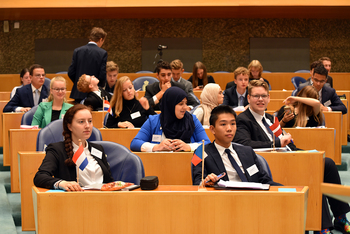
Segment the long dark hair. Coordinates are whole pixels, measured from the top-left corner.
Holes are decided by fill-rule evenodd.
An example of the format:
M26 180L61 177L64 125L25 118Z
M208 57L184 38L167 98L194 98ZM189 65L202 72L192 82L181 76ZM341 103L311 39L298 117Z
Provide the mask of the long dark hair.
M75 164L72 159L73 155L73 151L72 136L71 132L68 127L69 124L71 124L74 117L77 112L81 110L88 110L91 112L90 108L84 105L80 104L76 104L68 110L64 116L63 121L63 132L62 134L64 138L65 148L68 157L65 161L66 166L75 166Z

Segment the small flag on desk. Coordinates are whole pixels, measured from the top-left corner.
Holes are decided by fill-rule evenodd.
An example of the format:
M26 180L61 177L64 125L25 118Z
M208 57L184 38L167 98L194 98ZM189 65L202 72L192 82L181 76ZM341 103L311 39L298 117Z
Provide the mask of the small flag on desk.
M282 134L282 130L279 122L277 117L275 116L274 122L270 127L271 131L273 132L275 136L279 138Z
M80 145L78 149L73 156L73 158L72 159L75 164L83 171L88 164L88 160L85 154L84 149L82 145Z
M103 106L103 110L108 112L108 113L112 115L112 109L109 102L110 101L104 100Z
M203 157L203 144L201 144L195 151L194 153L191 161L194 166L197 166L201 161L202 163ZM204 151L204 159L207 155Z

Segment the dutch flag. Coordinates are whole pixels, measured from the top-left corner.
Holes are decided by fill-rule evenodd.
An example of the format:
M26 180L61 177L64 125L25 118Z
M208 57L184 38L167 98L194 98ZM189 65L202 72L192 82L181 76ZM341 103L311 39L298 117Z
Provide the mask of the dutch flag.
M73 156L73 158L72 159L75 164L83 171L88 164L88 160L84 152L84 148L81 144L78 149Z
M103 110L108 112L109 114L114 115L112 113L112 109L109 102L110 101L104 100L103 106Z

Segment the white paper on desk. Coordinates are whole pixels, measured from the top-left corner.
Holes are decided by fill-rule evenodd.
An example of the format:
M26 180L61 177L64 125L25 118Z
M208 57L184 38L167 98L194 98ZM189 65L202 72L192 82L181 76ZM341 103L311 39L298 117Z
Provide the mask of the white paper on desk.
M101 188L103 184L100 184L97 183L93 184L82 187L82 189L87 190L97 190L95 189L100 190L101 190Z
M232 109L235 111L245 111L245 107L243 106L238 106Z
M218 185L218 186L222 187L231 188L239 188L256 189L261 189L265 190L269 189L270 185L268 184L257 183L251 182L239 182L227 181L219 180Z
M273 151L273 148L256 148L252 150L254 150L254 152L269 152ZM275 151L280 152L284 152L291 151L287 149L289 148L284 147L277 147L276 146Z

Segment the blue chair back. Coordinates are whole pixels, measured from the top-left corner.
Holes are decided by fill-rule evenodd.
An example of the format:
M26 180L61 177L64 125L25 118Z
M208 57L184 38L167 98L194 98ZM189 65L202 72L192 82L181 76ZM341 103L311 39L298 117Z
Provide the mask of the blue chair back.
M30 109L30 110L23 114L21 121L21 125L31 125L33 118L34 115L38 107L38 105L35 106Z
M216 71L213 73L230 73L227 71Z
M110 114L111 113L107 112L104 118L103 125L105 128L107 121L107 120Z
M140 185L140 181L145 175L143 164L141 160L138 156L134 154L126 147L116 143L107 141L94 141L94 143L101 145L104 149L104 151L107 156L107 160L110 166L111 172L113 177L115 181L119 181L130 182L135 184Z
M61 71L59 72L55 73L57 74L67 74L69 72L65 71Z
M45 127L39 131L37 138L36 149L38 151L45 151L46 147L51 143L59 142L64 140L62 135L63 129L63 119L59 119L50 123ZM102 137L101 133L97 128L93 127L92 133L88 141L102 141Z
M154 73L154 72L146 70L141 70L143 71L138 71L135 73Z
M298 70L296 71L294 72L296 73L310 73L310 70Z
M272 179L272 174L268 164L265 158L260 155L256 154L258 160L262 170L265 170L263 171L267 172L271 179Z
M50 87L51 79L45 77L44 85L45 85L49 93L50 90Z
M291 80L295 88L296 90L300 84L301 83L307 82L306 81L303 77L295 76L294 78L293 76Z
M271 71L265 70L264 69L262 73L271 73Z
M150 76L142 76L137 78L133 81L134 89L136 90L140 90L145 91L147 85L151 84L155 82L158 82L158 79Z

